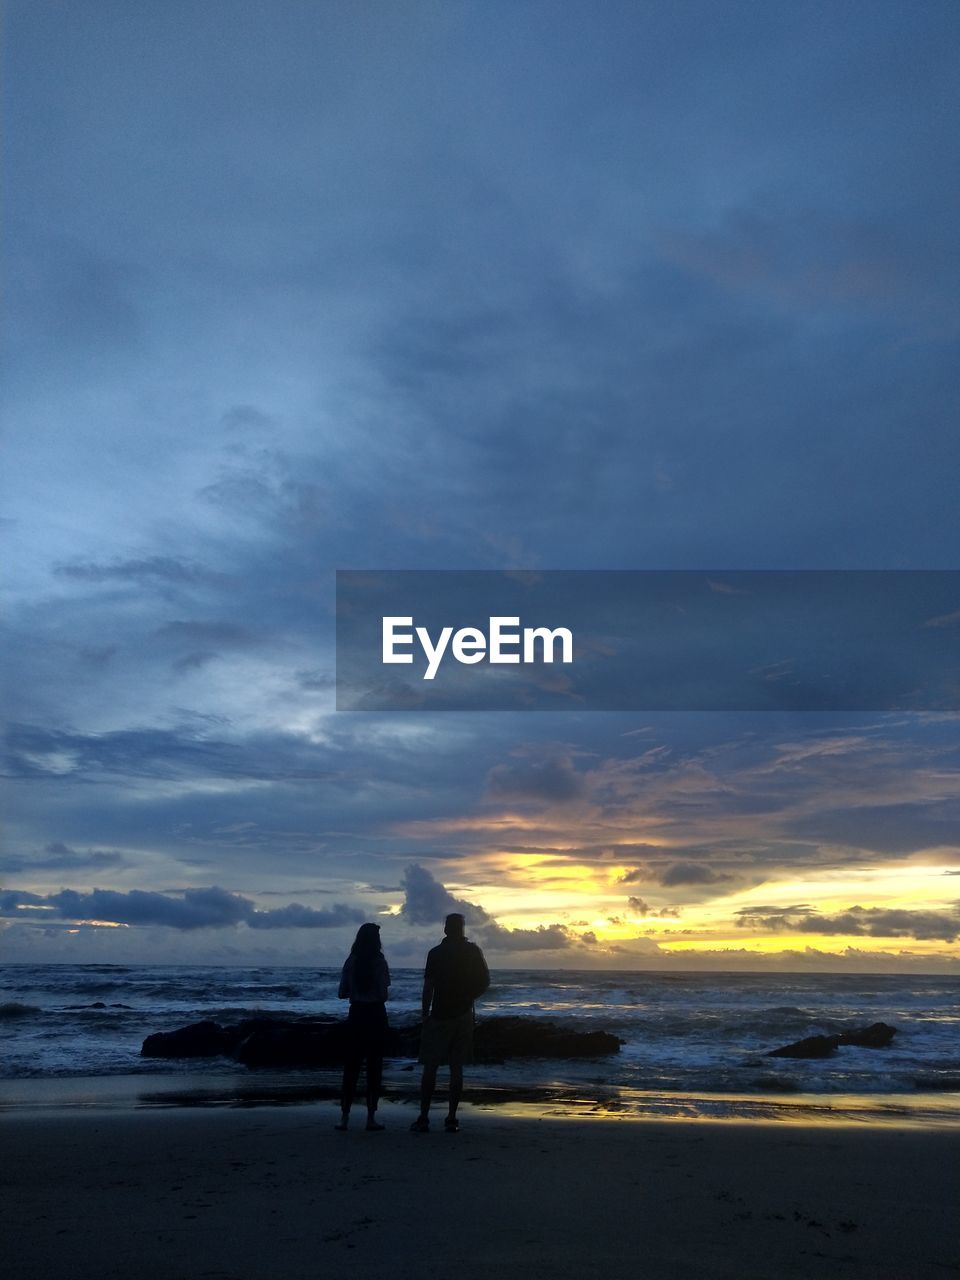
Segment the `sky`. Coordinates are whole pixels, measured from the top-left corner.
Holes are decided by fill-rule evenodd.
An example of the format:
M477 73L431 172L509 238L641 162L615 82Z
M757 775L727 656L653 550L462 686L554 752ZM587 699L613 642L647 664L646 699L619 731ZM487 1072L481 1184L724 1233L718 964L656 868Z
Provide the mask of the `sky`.
M955 713L337 712L334 699L334 576L336 569L958 569L959 383L960 9L950 0L783 4L649 0L643 3L264 0L8 0L3 46L4 434L2 497L5 763L0 958L16 962L338 964L362 920L377 920L392 964L418 965L449 910L462 910L493 967L960 972L960 726Z

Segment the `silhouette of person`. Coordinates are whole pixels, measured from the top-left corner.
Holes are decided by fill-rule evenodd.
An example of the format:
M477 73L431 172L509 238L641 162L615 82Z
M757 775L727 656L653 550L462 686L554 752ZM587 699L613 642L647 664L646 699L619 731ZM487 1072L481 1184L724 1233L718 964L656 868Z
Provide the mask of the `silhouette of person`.
M347 1049L342 1081L340 1122L334 1127L340 1131L347 1130L350 1112L362 1064L366 1062L366 1081L367 1131L381 1131L385 1128L376 1118L381 1086L383 1059L387 1022L385 1003L390 983L389 969L382 951L379 924L366 923L360 926L348 957L343 967L338 992L339 998L350 1000L347 1024Z
M419 1061L424 1067L421 1085L420 1114L410 1128L416 1132L427 1132L429 1128L429 1110L436 1084L438 1066L449 1065L450 1081L448 1113L444 1125L446 1132L458 1132L457 1111L463 1088L463 1065L473 1062L474 1000L488 989L490 980L488 968L480 947L465 938L465 917L457 912L446 916L443 941L428 953L425 967L422 1000L423 1023Z

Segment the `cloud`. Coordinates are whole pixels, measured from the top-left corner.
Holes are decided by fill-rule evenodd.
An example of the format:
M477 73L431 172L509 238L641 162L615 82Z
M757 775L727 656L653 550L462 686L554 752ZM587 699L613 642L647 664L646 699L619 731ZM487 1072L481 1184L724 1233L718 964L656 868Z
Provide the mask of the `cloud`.
M628 900L628 904L633 914L643 917L650 916L661 918L679 918L681 912L675 907L664 907L656 910L642 898L632 895Z
M246 404L234 406L223 414L220 420L220 425L228 431L242 431L255 430L260 431L271 429L274 425L274 420L268 415L254 406Z
M85 561L62 562L55 565L53 571L56 576L98 583L111 581L128 582L141 586L154 582L185 585L214 583L224 580L224 575L175 557L155 555L125 560L116 559L108 563Z
M938 940L950 943L960 937L960 904L952 911L932 911L897 908L867 908L857 905L835 915L823 915L804 904L795 907L779 908L762 907L742 908L737 913L737 925L746 928L760 928L828 935L887 937L911 937L917 940Z
M630 869L618 878L618 883L629 884L649 882L654 881L653 873L646 867L641 866Z
M215 651L209 650L197 650L186 654L175 660L172 664L172 669L179 672L185 672L199 669L218 659L220 655Z
M4 861L4 870L8 873L16 873L55 870L100 870L128 865L128 860L118 852L92 849L82 852L73 849L61 842L54 842L46 846L42 854L31 857L19 855L8 856Z
M319 669L299 671L296 674L296 683L300 689L310 692L327 692L335 687L336 683L335 676L329 671Z
M888 790L887 803L857 804L845 809L824 808L800 816L791 823L791 830L797 836L889 854L907 854L939 847L960 850L960 803L955 796L939 796L936 803L894 803ZM901 785L909 786L909 779L899 779ZM874 782L872 790L877 792L881 789Z
M923 626L926 628L940 628L960 625L960 610L956 610L949 613L931 618L924 622Z
M655 866L651 865L636 867L626 872L618 878L618 883L628 884L639 883L652 883L667 887L675 887L689 885L712 885L731 880L731 876L725 873L716 872L702 863L687 861L679 861L665 865Z
M572 944L573 936L565 926L559 924L543 925L533 929L509 929L494 922L482 928L479 935L483 946L495 951L548 951L568 949Z
M563 802L572 800L583 794L585 785L584 780L577 772L568 758L559 757L537 762L510 764L500 764L491 769L487 778L487 793L493 797L511 799L532 799L550 802Z
M678 862L667 867L658 872L657 879L660 884L666 887L672 887L684 885L709 885L718 883L732 879L729 875L715 872L710 868L702 864L689 862Z
M342 904L335 904L329 909L319 910L305 906L299 903L291 903L284 907L266 911L254 911L244 920L250 927L261 929L296 928L333 928L345 925L363 923L366 918L364 911Z
M573 866L580 843L617 850L590 856L608 876L635 866L616 899L636 890L653 904L725 891L727 882L659 890L658 869L681 861L801 883L806 869L848 865L865 847L891 853L947 843L950 814L937 810L957 774L935 752L957 729L915 722L885 758L870 733L861 757L785 762L777 772L750 771L770 745L771 718L650 717L674 759L603 775L613 736L648 719L557 714L547 732L568 747L578 769L508 755L518 737L547 736L538 717L450 716L336 717L296 671L331 668L328 607L337 563L431 567L713 565L713 604L728 605L721 566L798 567L875 564L944 565L957 532L956 436L944 407L956 363L942 302L957 299L953 181L943 175L954 126L956 6L927 5L908 23L891 6L859 7L845 23L823 23L818 6L795 6L788 21L733 5L702 40L672 6L610 6L610 21L558 20L541 40L528 6L506 6L493 48L480 6L467 6L464 30L434 5L423 25L384 5L376 22L356 22L349 6L256 6L249 22L185 18L187 6L153 6L148 45L134 6L58 6L59 39L49 39L42 6L19 5L17 212L9 221L18 432L6 459L16 634L5 655L11 711L39 729L17 739L19 849L38 851L64 832L79 849L130 848L157 867L140 886L168 885L168 859L208 854L213 878L257 892L314 876L395 884L410 858L508 855L522 842ZM212 660L241 636L155 631L193 617L268 631L275 649L257 663ZM558 811L554 825L480 826L476 791L489 778L488 806ZM895 824L862 808L893 793L920 803ZM171 733L172 697L219 720ZM160 611L162 592L198 595L212 571L209 598ZM95 646L118 646L103 668L72 660ZM88 115L96 118L98 182L90 183ZM304 125L271 144L294 101ZM670 840L670 849L627 851L631 839ZM795 90L786 102L776 69L787 64ZM57 154L38 183L31 156ZM597 807L573 797L578 771ZM470 120L449 148L446 120ZM922 311L933 341L904 318ZM216 831L245 818L252 834ZM453 812L476 827L442 828ZM958 599L927 610L947 618Z
M10 891L0 894L0 914L19 919L61 919L73 921L95 921L132 926L161 925L185 931L207 928L224 928L244 924L256 929L293 928L331 928L365 921L364 912L344 904L334 904L329 910L316 910L296 903L272 910L259 911L252 900L213 885L209 888L188 889L176 894L137 890L125 892L97 889L85 892L66 890L47 895Z
M558 924L542 925L532 929L513 929L500 925L480 906L456 898L422 866L412 864L406 868L402 882L404 893L401 915L413 924L439 924L450 912L459 912L465 916L468 925L477 926L477 937L483 946L495 951L515 951L519 952L564 950L570 947L575 937L565 926Z
M240 647L248 645L255 640L255 636L247 627L224 621L191 621L177 620L168 623L159 628L155 634L159 637L202 644L225 645Z
M25 724L11 724L7 736L7 769L13 776L53 776L146 778L154 780L181 778L193 783L210 778L255 781L297 778L319 778L323 772L317 769L318 748L289 735L230 741L206 735L218 720L199 716L195 724L188 723L175 729L134 727L106 733L78 733Z
M946 302L943 282L930 278L931 258L926 247L913 243L898 220L830 215L818 208L769 211L745 204L728 215L717 230L692 235L673 233L662 239L663 250L672 260L734 292L750 293L791 309L829 305L881 311L897 307L914 309L940 292L940 307Z
M409 924L430 924L441 923L448 914L458 912L464 915L467 923L473 925L483 924L490 920L489 914L479 906L456 898L422 866L411 864L405 870L402 880L404 898L400 913Z

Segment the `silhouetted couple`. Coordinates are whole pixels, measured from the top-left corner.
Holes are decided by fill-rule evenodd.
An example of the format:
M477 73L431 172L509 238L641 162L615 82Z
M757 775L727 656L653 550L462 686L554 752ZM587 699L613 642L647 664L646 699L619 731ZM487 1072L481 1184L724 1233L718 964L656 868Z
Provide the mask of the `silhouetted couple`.
M419 1061L424 1067L421 1085L419 1115L411 1127L414 1132L429 1132L429 1110L440 1065L450 1066L449 1110L444 1125L446 1132L458 1132L457 1112L463 1089L463 1066L473 1061L474 1000L489 987L489 972L480 947L465 938L465 918L455 912L445 917L444 940L427 954L422 993L423 1021ZM376 923L361 925L341 976L339 996L350 1000L347 1055L343 1076L340 1123L335 1127L346 1130L361 1066L366 1062L367 1130L383 1130L376 1117L380 1093L387 1022L385 1005L390 978Z

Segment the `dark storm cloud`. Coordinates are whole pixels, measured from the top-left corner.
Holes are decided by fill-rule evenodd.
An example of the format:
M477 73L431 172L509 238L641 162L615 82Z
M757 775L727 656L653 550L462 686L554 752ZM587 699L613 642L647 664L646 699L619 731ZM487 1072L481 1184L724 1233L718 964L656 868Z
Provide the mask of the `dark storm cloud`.
M880 555L894 542L870 515L883 510L904 538L903 479L888 457L904 444L898 418L906 401L934 433L945 402L925 353L898 340L907 318L888 299L936 289L949 300L954 141L945 124L957 88L945 52L956 24L948 9L926 7L923 21L905 25L893 11L826 24L817 10L789 15L750 6L608 8L600 24L579 4L501 11L492 27L464 9L455 22L400 29L382 7L373 21L286 8L251 50L245 25L215 31L225 62L203 58L209 18L155 19L150 40L164 66L177 67L178 95L144 94L119 59L106 68L87 23L72 20L48 54L98 69L95 102L117 114L134 140L161 126L191 145L162 152L127 190L142 251L167 256L183 237L210 266L197 283L201 294L266 295L294 334L302 307L321 329L342 280L353 281L362 311L364 391L389 401L402 446L381 456L377 492L367 494L355 476L337 491L337 520L371 516L375 542L391 549L400 523L409 534L439 480L456 481L420 546L424 552L456 557L489 530L480 560L497 544L578 563L606 563L640 545L659 562L684 563L709 534L719 560L756 559L758 527L768 556L834 562L838 532L848 559ZM931 457L915 457L933 513L914 512L915 539L927 550L948 490ZM36 154L60 122L73 72L44 113L23 111ZM81 187L79 158L58 179L83 194L73 217L94 238L103 197ZM120 15L111 17L112 46L141 45L143 34ZM287 94L303 106L298 141L289 137ZM226 229L209 211L236 206L242 216ZM188 202L174 219L170 175ZM791 72L790 112L776 69ZM244 66L251 71L243 96L231 91ZM302 237L307 212L325 236ZM842 411L846 430L817 429ZM21 17L22 40L37 39Z
M431 873L421 866L412 863L405 870L402 880L404 896L400 914L408 923L417 925L441 923L448 914L457 913L464 915L466 922L472 925L481 925L491 919L482 907L454 897Z
M56 7L11 0L5 34L9 392L13 400L5 483L14 597L5 673L15 720L11 753L20 849L41 849L66 831L73 847L197 856L276 886L276 872L394 884L409 861L499 848L636 868L623 883L652 889L676 863L754 875L954 844L947 790L957 726L918 721L889 729L890 751L770 762L777 742L799 736L790 718L653 721L675 758L577 786L572 774L512 756L519 739L569 743L577 774L624 761L616 736L638 720L557 714L547 729L506 717L334 717L327 690L334 567L636 567L727 568L954 566L957 556L958 387L955 226L959 176L956 4L851 6L727 3L427 5L416 23L401 6L231 3ZM590 829L500 831L483 820L524 797L572 817L592 803ZM421 882L409 900L435 924L446 900Z
M225 928L243 924L256 929L305 928L333 928L364 921L363 911L344 904L336 904L328 910L318 910L295 903L268 911L258 910L252 900L215 886L201 889L188 889L177 895L135 890L124 892L97 889L87 892L65 890L47 895L11 891L0 893L0 912L11 918L41 920L50 918L76 921L91 920L136 926L160 925L186 931L207 928Z

